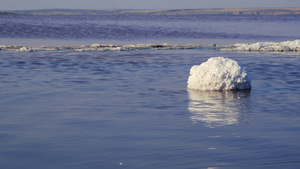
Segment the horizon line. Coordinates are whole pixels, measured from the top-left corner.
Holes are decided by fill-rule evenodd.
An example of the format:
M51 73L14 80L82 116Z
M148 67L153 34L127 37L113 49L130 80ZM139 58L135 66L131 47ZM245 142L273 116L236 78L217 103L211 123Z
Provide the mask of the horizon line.
M211 10L228 9L300 9L300 7L252 7L248 8L175 8L157 9L147 9L129 8L111 8L103 9L79 8L47 8L29 9L20 9L12 10L14 9L6 10L0 10L1 11L24 11L41 10L200 10L207 9Z

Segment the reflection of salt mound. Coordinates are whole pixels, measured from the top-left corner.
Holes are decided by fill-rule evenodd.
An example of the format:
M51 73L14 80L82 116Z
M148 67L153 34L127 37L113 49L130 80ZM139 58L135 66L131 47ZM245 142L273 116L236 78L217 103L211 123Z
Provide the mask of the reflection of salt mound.
M204 91L188 90L189 98L189 104L188 109L191 114L190 118L193 123L204 122L206 127L213 128L228 125L238 124L242 118L243 111L249 108L246 107L247 99L250 95L250 90L236 91Z
M228 90L247 89L251 89L251 81L248 73L246 69L238 65L236 61L226 58L220 57L210 58L207 62L202 63L201 65L197 65L193 66L190 70L190 75L188 81L188 88L196 90Z
M296 40L294 41L286 41L278 43L274 42L262 42L246 44L242 43L238 43L231 46L229 47L231 48L225 48L221 50L227 50L246 51L300 51L300 40Z

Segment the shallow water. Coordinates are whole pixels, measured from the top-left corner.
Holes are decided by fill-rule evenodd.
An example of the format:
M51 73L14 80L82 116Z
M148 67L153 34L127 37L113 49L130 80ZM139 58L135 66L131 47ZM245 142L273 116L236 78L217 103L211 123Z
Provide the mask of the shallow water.
M0 51L0 94L0 160L1 168L17 168L32 169L36 168L51 169L114 168L143 169L163 168L168 169L197 168L298 168L300 164L300 135L300 118L299 114L300 104L300 55L296 53L253 53L226 52L198 49L200 50L166 50L83 52L57 51L20 52ZM234 59L247 68L251 76L253 89L249 91L225 92L199 92L186 89L189 70L193 65L201 63L214 56L221 56Z
M222 16L218 15L196 16L141 16L137 15L123 16L91 16L0 16L0 45L25 45L29 46L36 45L52 45L57 46L66 45L70 46L75 45L91 45L91 43L98 43L103 44L111 43L115 45L120 45L132 43L167 43L183 45L188 44L221 44L257 42L260 41L280 41L300 39L300 35L299 24L300 16L241 16Z

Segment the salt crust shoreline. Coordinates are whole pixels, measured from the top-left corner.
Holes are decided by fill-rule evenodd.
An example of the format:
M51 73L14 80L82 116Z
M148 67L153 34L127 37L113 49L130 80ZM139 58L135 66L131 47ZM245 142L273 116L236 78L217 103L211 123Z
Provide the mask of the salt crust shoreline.
M243 51L254 51L273 52L280 52L289 51L300 52L300 40L296 40L292 41L284 41L279 43L275 42L261 42L245 44L246 43L239 43L229 46L230 47L220 49L220 50L224 50Z
M85 45L77 46L61 46L57 47L49 46L31 47L23 46L0 46L0 50L7 50L25 52L31 52L44 50L45 51L66 50L76 51L80 52L85 51L121 51L142 50L150 49L157 50L162 50L183 49L193 49L205 47L212 47L215 45L173 45L165 43L163 44L151 44L123 45L119 45L103 44L105 45L99 44L93 44L89 46Z
M206 48L204 47L210 48L214 48L218 50L225 51L251 51L274 52L288 52L286 51L300 52L300 40L296 40L292 41L284 41L279 43L275 42L267 42L247 43L249 44L243 43L239 43L231 45L218 45L214 44L210 45L173 45L165 43L161 44L143 44L131 45L133 44L125 45L98 44L76 46L57 46L59 47L51 46L46 46L32 47L16 45L8 46L0 45L0 50L18 51L23 52L45 51L68 50L81 52L84 51L122 51L141 50L145 50L149 49L154 50L164 50L195 49Z

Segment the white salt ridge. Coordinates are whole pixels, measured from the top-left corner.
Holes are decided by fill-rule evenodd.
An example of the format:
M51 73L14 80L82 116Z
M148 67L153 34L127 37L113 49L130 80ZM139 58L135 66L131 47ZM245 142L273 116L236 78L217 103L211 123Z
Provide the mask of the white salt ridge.
M17 51L26 52L31 52L36 51L34 49L26 47L22 47L19 49L17 49Z
M25 46L15 46L17 45L9 46L0 45L0 50L9 50L25 52L29 52L45 50L69 50L81 52L84 51L121 51L140 50L149 49L158 50L162 50L183 49L194 49L204 47L211 47L214 45L205 45L207 46L201 45L173 45L165 43L161 44L151 44L123 45L119 45L103 44L105 45L97 44L93 44L89 46L84 45L78 46L61 46L57 47L49 46L29 47Z
M214 57L209 59L205 62L200 65L193 66L190 70L190 75L188 79L188 83L187 88L195 90L236 90L251 89L251 80L249 75L246 69L241 66L235 61L231 59L220 57Z
M9 50L25 52L30 52L44 50L69 50L81 52L84 51L121 51L140 50L149 49L156 50L189 49L197 49L201 48L206 47L214 48L222 50L247 51L266 51L264 52L273 51L291 51L300 52L300 40L296 40L292 41L286 41L278 43L274 42L261 42L245 44L246 43L239 43L229 46L220 46L215 44L213 45L173 45L165 43L161 44L141 44L131 45L133 44L125 45L119 45L103 44L105 45L98 44L75 46L56 46L58 47L48 46L31 47L23 46L16 46L18 45L8 46L0 45L0 50Z
M226 50L245 51L277 51L275 52L283 51L292 51L299 52L300 50L300 40L296 40L292 41L284 41L279 43L275 42L260 42L247 44L243 43L238 43L233 45L228 48L224 48L220 50Z
M300 52L300 40L296 40L292 41L286 41L278 43L274 42L261 42L245 44L246 43L239 43L229 46L220 46L215 44L213 45L190 45L192 44L184 45L173 45L165 43L161 44L141 44L131 45L133 44L125 45L119 45L103 44L105 45L97 44L88 45L74 46L55 46L57 47L49 46L40 46L36 47L20 46L15 45L9 46L0 45L0 50L11 50L15 51L28 52L48 50L69 50L81 52L84 51L120 51L143 50L147 49L158 50L171 50L176 49L174 50L183 49L197 49L205 47L218 49L223 50L246 51L263 51L268 52L277 51L275 52L284 51L291 51Z

